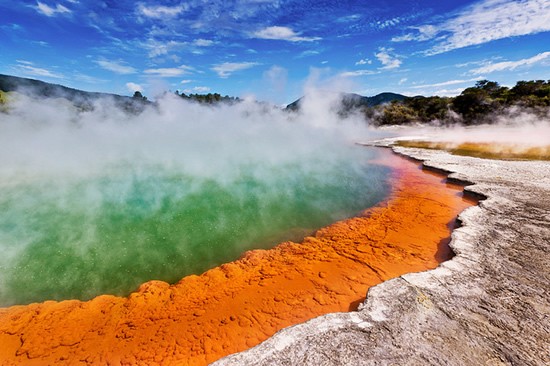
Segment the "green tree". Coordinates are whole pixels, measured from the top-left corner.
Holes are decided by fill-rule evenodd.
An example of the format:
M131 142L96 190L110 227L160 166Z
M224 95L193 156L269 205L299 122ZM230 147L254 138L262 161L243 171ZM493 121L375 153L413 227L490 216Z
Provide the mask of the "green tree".
M148 99L145 96L144 97L140 91L135 91L132 98L133 98L137 100L145 101Z
M375 118L377 124L382 125L400 125L407 124L412 122L419 121L418 115L414 109L401 103L397 101L394 101L389 104L385 105L381 114Z

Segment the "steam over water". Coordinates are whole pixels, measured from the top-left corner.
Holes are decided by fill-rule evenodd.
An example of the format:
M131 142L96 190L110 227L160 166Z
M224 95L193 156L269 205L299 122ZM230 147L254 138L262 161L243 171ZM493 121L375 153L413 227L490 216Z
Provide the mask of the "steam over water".
M375 151L355 146L352 142L366 138L366 127L353 119L339 120L330 110L331 101L308 102L300 115L290 115L283 111L249 102L230 106L204 107L169 95L139 115L129 115L113 106L108 100L97 100L94 111L80 111L63 100L31 100L23 96L13 99L8 113L0 113L0 283L0 306L53 299L88 299L103 293L126 295L145 281L156 279L174 282L189 274L198 274L212 267L239 257L245 250L270 247L284 240L298 240L327 224L355 214L379 201L386 192L386 169L369 163Z

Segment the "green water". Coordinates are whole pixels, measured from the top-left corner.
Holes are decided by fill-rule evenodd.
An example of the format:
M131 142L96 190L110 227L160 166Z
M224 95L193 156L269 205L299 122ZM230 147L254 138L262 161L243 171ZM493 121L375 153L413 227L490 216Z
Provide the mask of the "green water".
M356 161L342 161L325 165L321 161L306 169L303 164L288 164L271 167L239 166L233 174L222 179L196 177L161 166L140 167L118 166L88 177L67 177L51 179L22 179L17 183L4 181L0 195L0 249L3 254L0 260L0 306L22 304L50 299L89 299L100 294L127 295L145 281L156 279L173 283L189 274L197 274L222 263L236 259L246 250L271 247L283 240L299 240L319 228L340 219L352 216L381 200L386 193L386 169L365 163L373 152L364 148Z

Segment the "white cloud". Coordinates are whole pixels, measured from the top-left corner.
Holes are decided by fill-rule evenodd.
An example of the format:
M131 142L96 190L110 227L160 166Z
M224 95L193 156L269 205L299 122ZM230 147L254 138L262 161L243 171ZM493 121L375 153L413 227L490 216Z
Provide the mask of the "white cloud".
M160 19L168 17L174 17L184 12L187 8L186 4L182 4L175 6L146 6L143 4L138 4L138 12L143 15L147 17L156 19Z
M316 37L303 37L298 33L294 32L291 28L279 26L272 26L256 31L251 35L255 38L277 40L283 40L293 42L308 42L320 40L322 38Z
M34 65L32 62L21 60L17 60L18 65L15 66L15 69L24 74L30 76L48 77L53 78L63 79L64 77L63 75L51 71L46 69L33 66Z
M430 25L422 25L424 26L413 27L409 27L409 29L416 29L418 32L418 34L409 33L402 36L394 37L392 39L393 42L416 41L425 41L433 38L437 34L438 30L434 26Z
M519 67L525 66L529 66L550 58L550 52L543 52L529 58L523 59L516 61L507 61L490 64L471 70L470 73L475 74L491 73L496 71L513 70Z
M183 80L179 83L183 84L187 84L193 82L193 80Z
M401 91L402 94L407 96L412 97L420 95L427 96L453 97L459 95L463 91L462 87L457 89L436 89L438 90L430 89L424 89L420 90L416 89L413 91Z
M182 75L191 73L194 69L193 67L185 65L181 65L181 66L174 68L164 68L148 69L144 70L144 73L147 74L159 77L173 77L180 76Z
M198 39L193 42L193 43L195 46L202 47L207 47L212 46L215 42L211 40L203 39Z
M203 86L197 86L190 89L186 89L182 91L187 94L194 93L205 93L210 91L211 90L209 87Z
M477 77L472 79L462 80L451 80L443 82L433 84L429 84L412 86L411 88L416 89L429 88L445 86L460 84L467 83L475 81L477 81L485 79L485 78L481 76L482 77Z
M437 54L468 46L477 45L504 38L526 35L550 31L550 2L546 0L483 0L466 8L455 16L437 25L425 25L417 28L418 34L407 34L403 36L393 38L393 41L424 41L434 39L438 43L425 53L429 55Z
M372 60L366 59L361 59L354 64L356 65L363 65L370 64L368 65L372 64Z
M41 2L37 2L36 8L38 12L43 14L49 17L55 16L56 14L71 13L71 10L60 4L56 4L55 8Z
M126 65L124 65L122 61L99 60L98 60L94 62L96 63L101 67L106 70L119 74L132 74L136 72L136 69L130 66Z
M42 41L36 41L32 42L40 46L45 47L49 47L49 46L48 42Z
M320 51L316 50L306 50L302 52L295 58L301 58L318 55L320 54Z
M143 90L142 86L138 84L131 82L127 82L126 85L127 89L131 92L135 92L137 91L142 92Z
M463 90L462 88L459 88L455 89L443 89L437 90L430 94L445 97L443 96L449 97L453 97L459 95Z
M337 22L344 23L354 22L360 19L362 15L358 14L351 14L353 15L344 16L336 19Z
M215 66L211 69L214 71L222 78L226 78L230 76L234 72L251 68L259 64L254 62L250 62L234 63L227 62Z
M151 58L162 56L174 51L180 50L188 46L187 42L172 41L161 42L153 39L149 39L144 43L142 45L144 48L149 50L148 56Z
M167 57L175 63L180 63L181 59L178 55L171 55Z
M33 65L34 63L29 61L23 60L17 60L15 61L19 64L29 65Z
M339 76L344 77L354 77L370 75L378 74L381 72L377 71L369 70L363 69L365 70L359 70L347 72L340 73Z
M401 36L392 37L391 41L394 42L404 42L409 41L420 40L413 34L409 33Z
M371 23L371 27L372 26L379 29L383 29L397 25L402 21L402 19L398 17L394 17L396 18L389 19L382 21L378 21Z
M402 62L397 55L393 54L393 48L388 48L380 47L378 53L375 53L375 57L381 62L384 67L380 68L386 70L399 68Z
M407 78L401 78L399 82L398 81L398 85L402 85L409 79Z
M477 65L477 66L481 65L485 65L489 63L491 61L485 60L481 60L479 61L470 61L462 63L457 64L453 65L458 68L468 67L473 65ZM499 59L501 58L499 57L498 57Z

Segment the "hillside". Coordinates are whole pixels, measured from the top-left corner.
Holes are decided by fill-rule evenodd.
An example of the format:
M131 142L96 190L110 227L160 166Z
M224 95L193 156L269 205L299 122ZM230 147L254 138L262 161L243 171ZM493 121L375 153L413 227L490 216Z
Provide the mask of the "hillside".
M38 80L0 74L0 104L5 102L2 92L18 92L27 95L42 98L63 98L69 100L79 108L85 109L89 109L93 107L93 101L102 98L108 98L114 100L116 105L128 111L135 112L141 112L145 106L153 104L138 91L134 93L133 97L123 96L109 93L89 92L67 87L62 85L54 84ZM227 103L235 103L241 101L238 97L222 96L216 93L200 94L191 94L179 93L177 90L175 94L184 99L206 104L213 104L222 102Z
M368 97L352 93L341 93L337 94L341 101L335 112L342 117L355 113L362 114L367 122L375 126L392 125L403 125L415 123L436 123L445 125L454 124L472 125L495 122L495 116L510 113L511 110L527 112L545 118L550 112L550 81L540 80L518 81L514 87L508 88L493 81L481 80L472 87L464 89L461 94L455 97L423 96L408 97L401 94L386 92L374 96ZM148 105L155 104L150 102L138 92L131 97L105 93L88 92L42 81L0 74L0 92L18 92L40 98L65 98L83 110L93 109L93 102L100 98L111 98L120 108L133 113L139 113ZM238 98L216 94L180 94L176 91L176 95L186 100L206 104L228 103L232 104L242 101ZM292 112L299 111L301 104L305 101L303 97L285 106L285 110ZM5 96L0 93L0 104L5 103Z
M384 92L371 97L362 96L358 94L352 93L341 93L342 103L343 108L347 110L355 109L356 108L373 107L392 102L393 101L403 101L406 97L406 96L399 94L388 92ZM303 101L303 96L297 100L287 105L285 109L292 111L296 111L300 109L300 105Z
M73 103L76 107L86 110L93 109L93 102L101 98L109 98L113 100L116 105L130 112L140 113L146 105L150 103L144 98L123 96L114 94L95 92L89 92L71 88L64 86L45 82L38 80L0 74L0 91L7 92L18 92L22 94L39 98L63 98L68 100Z

